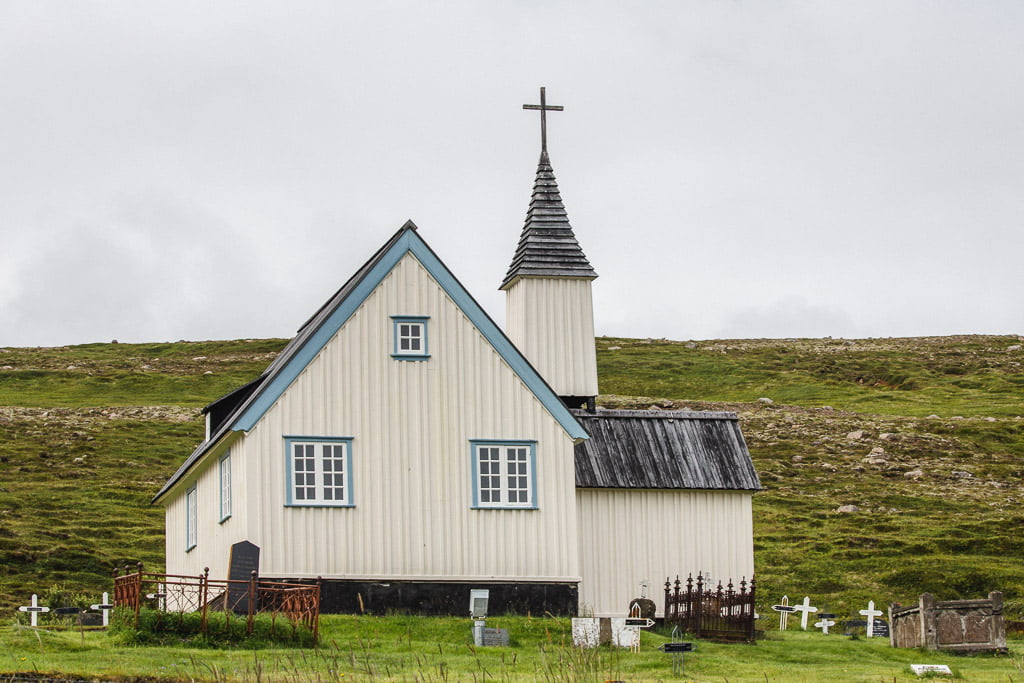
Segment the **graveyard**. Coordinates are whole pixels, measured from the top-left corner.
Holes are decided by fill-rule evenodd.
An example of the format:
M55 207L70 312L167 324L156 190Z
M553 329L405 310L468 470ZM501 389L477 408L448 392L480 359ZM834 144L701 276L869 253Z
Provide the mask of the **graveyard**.
M971 680L1024 680L1020 634L1008 628L1008 656L957 657L889 647L888 638L845 635L845 622L886 620L890 602L915 605L923 592L940 600L979 599L1001 590L1007 625L1024 620L1021 493L1024 422L1019 415L1024 382L1019 337L968 336L920 339L682 341L598 338L597 351L603 406L610 408L737 411L764 489L753 497L759 641L754 645L698 641L680 676L694 680L754 680L828 677L825 672L843 671L843 680L911 680L910 664L944 664ZM0 633L6 651L0 671L94 672L102 675L255 679L258 671L294 672L344 671L346 680L384 680L428 671L431 680L507 679L564 680L568 671L581 680L671 680L671 654L658 649L673 640L665 629L641 633L637 652L607 646L590 651L573 648L570 619L493 616L487 625L509 630L509 647L475 647L469 618L323 616L320 648L308 656L285 650L251 651L133 648L110 657L115 644L101 629L31 630L32 614L43 623L71 604L45 604L59 586L65 603L104 605L114 570L139 561L159 572L163 556L162 513L148 502L181 457L203 437L198 408L255 376L284 344L279 339L155 344L97 344L49 349L0 349L0 463L11 474L0 486L0 607L8 616ZM778 605L794 607L782 632ZM675 577L649 577L654 590Z

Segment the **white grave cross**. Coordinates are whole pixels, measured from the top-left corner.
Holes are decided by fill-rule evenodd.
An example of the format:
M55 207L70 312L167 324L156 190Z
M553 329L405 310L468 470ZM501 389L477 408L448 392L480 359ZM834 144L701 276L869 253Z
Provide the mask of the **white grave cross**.
M875 609L875 604L873 600L868 602L868 608L866 609L859 610L859 614L867 617L866 637L873 637L874 623L875 617L883 614L881 610Z
M103 626L105 627L109 626L109 613L114 609L114 605L109 603L109 597L107 592L104 592L102 596L102 601L101 603L90 605L91 609L101 611L102 613Z
M801 627L803 630L807 630L808 618L809 613L814 613L818 612L818 608L810 605L810 598L806 596L801 604L798 604L793 606L795 610L801 612Z
M834 626L836 622L832 620L825 615L823 615L821 619L814 624L815 628L821 628L824 635L829 635L829 626Z
M782 631L787 630L788 621L788 617L791 612L796 611L795 607L789 605L789 601L788 596L784 595L780 604L772 606L772 609L780 613L779 630Z
M51 610L47 607L38 605L38 601L37 594L32 594L31 605L19 607L19 611L30 613L30 622L32 627L37 627L37 617L39 613L45 613Z

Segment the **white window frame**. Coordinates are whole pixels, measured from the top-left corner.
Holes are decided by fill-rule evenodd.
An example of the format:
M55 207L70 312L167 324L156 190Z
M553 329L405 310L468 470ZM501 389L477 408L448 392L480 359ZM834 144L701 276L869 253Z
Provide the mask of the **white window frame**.
M391 317L393 324L393 334L392 357L401 360L425 360L430 358L428 342L428 326L429 316L396 315ZM418 330L418 334L411 333ZM420 348L411 348L416 345Z
M197 534L198 530L197 513L198 509L197 488L194 483L191 487L186 490L185 501L185 530L186 552L190 551L197 546Z
M232 472L231 453L230 450L220 458L218 466L219 478L219 487L220 495L219 502L220 518L219 522L223 523L232 516Z
M352 485L352 437L325 437L285 436L286 506L301 507L354 507ZM327 486L324 478L341 476L341 482L333 481ZM299 468L297 446L303 449L301 468ZM335 497L339 486L343 492L341 498ZM342 469L340 476L336 468L340 465ZM330 470L326 467L329 459L331 464Z
M476 509L537 509L536 454L536 441L506 440L481 440L470 441L472 481L472 507ZM510 494L514 491L521 500L509 501ZM510 474L509 465L515 465L517 471ZM498 472L487 472L496 464ZM510 481L510 477L515 477L515 481ZM493 488L487 484L494 484Z

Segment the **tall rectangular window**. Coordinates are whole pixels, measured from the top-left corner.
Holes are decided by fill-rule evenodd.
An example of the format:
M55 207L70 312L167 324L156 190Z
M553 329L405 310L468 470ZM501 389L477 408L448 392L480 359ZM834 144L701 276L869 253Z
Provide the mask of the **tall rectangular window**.
M190 550L197 545L197 493L196 486L194 485L186 491L186 525L186 551Z
M219 460L220 500L220 521L223 522L231 516L232 512L232 481L231 456L230 451Z
M427 330L429 317L419 316L392 316L393 326L393 349L392 356L397 359L408 360L424 360L429 358Z
M287 460L288 506L353 506L351 486L351 438L304 437L286 437Z
M535 442L473 441L472 445L473 493L473 506L480 508L536 508L535 468Z

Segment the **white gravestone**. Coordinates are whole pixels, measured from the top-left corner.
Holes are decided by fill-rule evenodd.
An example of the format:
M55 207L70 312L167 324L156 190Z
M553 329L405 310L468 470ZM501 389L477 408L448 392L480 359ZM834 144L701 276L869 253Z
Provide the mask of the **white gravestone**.
M806 596L801 604L794 605L795 610L801 612L801 627L803 630L807 630L809 614L818 612L818 608L810 605L810 598Z
M630 626L626 625L627 618L613 618L609 621L611 622L612 644L617 647L628 648L634 651L638 650L640 636L638 627Z
M875 616L882 616L882 611L875 609L875 604L872 599L868 604L868 608L866 609L859 610L859 614L867 617L866 637L873 637Z
M600 619L595 617L572 618L572 633L574 646L578 647L595 648L600 645Z
M29 606L23 606L19 607L19 611L30 613L30 623L32 627L37 627L37 618L39 613L45 613L51 610L47 607L38 605L38 601L37 594L32 594L31 603Z

